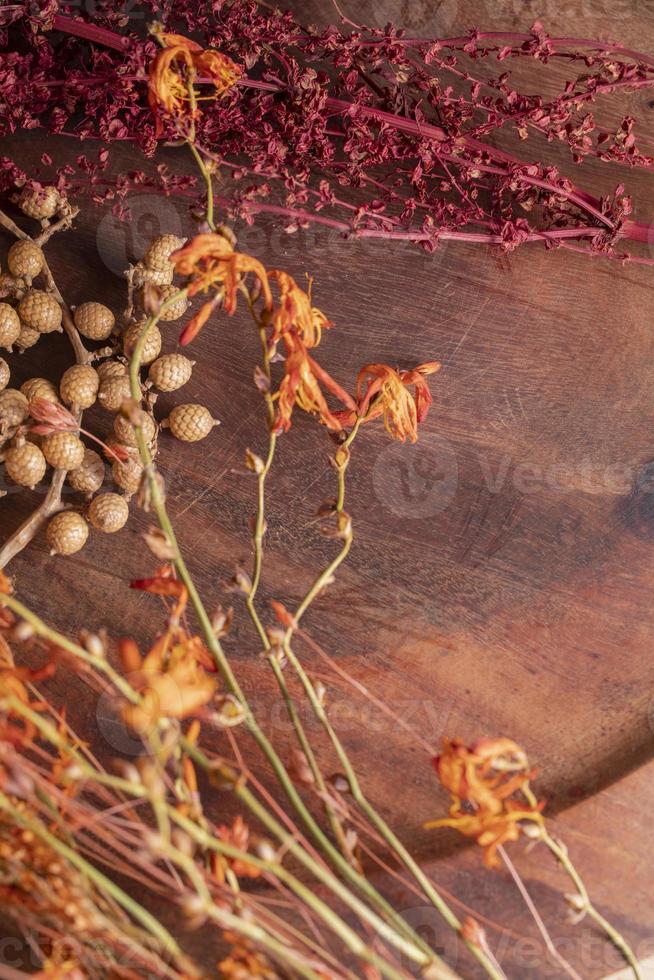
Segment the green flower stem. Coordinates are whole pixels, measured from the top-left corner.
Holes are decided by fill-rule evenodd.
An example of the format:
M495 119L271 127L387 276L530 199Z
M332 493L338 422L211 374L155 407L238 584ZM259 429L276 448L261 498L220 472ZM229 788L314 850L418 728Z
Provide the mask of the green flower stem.
M327 733L348 780L353 797L362 811L382 836L392 851L419 884L424 893L446 922L454 931L460 934L462 924L416 861L376 809L365 796L345 748L332 726L322 701L313 684L291 646L293 626L286 631L284 642L284 650L304 689L315 715ZM293 616L294 622L298 621L331 578L349 552L353 538L350 521L348 521L343 545L338 555L315 581ZM349 450L356 436L362 420L358 419L339 452L345 452L345 458L337 468L338 488L336 510L337 515L344 514L345 492L345 476L350 459ZM480 947L464 939L465 944L493 980L501 980L502 976L492 961Z
M229 690L243 708L246 727L266 757L276 777L298 815L322 850L345 877L388 917L402 922L401 917L365 877L357 872L330 841L306 806L291 779L281 759L258 723L232 669L228 659L214 631L209 617L180 551L172 524L167 512L152 457L141 427L137 423L134 427L140 455L149 487L151 502L162 530L167 538L175 556L173 561L180 579L186 588L208 647ZM176 293L163 304L159 312L145 322L131 359L129 372L132 397L138 402L141 398L139 375L141 355L148 332L165 308L187 294L185 289ZM394 931L386 928L391 943L402 949L417 962L426 962L429 956L414 944L410 944ZM362 908L369 913L369 909L362 903ZM383 921L378 919L378 924L383 927Z
M586 915L596 923L622 955L633 973L635 980L643 980L639 962L627 941L617 929L602 916L594 906L584 883L571 860L564 845L554 839L543 824L534 825L537 829L539 837L559 862L576 888L580 904L579 912ZM523 791L526 798L532 808L537 808L538 802L530 787L526 785Z
M79 871L102 892L110 896L130 915L143 926L152 937L156 939L162 948L177 959L183 959L182 951L174 939L160 922L112 881L106 877L80 855L47 830L38 822L31 819L15 809L8 797L0 790L0 809L9 815L14 823L33 833Z

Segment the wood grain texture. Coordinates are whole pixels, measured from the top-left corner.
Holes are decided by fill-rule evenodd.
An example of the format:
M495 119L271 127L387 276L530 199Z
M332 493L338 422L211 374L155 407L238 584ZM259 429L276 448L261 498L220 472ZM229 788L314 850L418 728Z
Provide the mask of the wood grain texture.
M654 483L652 271L528 247L507 258L485 248L448 244L430 257L408 247L345 241L323 229L288 235L266 221L240 232L240 244L270 265L316 276L315 301L337 324L322 344L322 362L346 387L366 360L405 366L435 358L445 366L432 382L435 403L416 448L391 444L382 429L367 429L353 455L348 494L356 537L350 562L307 616L306 627L343 667L396 707L435 747L442 735L506 734L523 744L540 770L539 788L555 812L590 796L559 819L607 906L645 941L654 930L646 899L652 860L642 834L651 803L651 766L609 787L652 756ZM198 366L182 400L206 403L223 424L199 449L162 436L160 465L167 478L170 510L191 567L210 606L227 601L221 583L251 559L247 522L253 510L253 486L242 465L245 448L262 451L261 403L251 381L258 343L245 316L215 319L195 343ZM157 603L125 587L152 567L139 535L149 521L137 512L120 536L93 535L88 547L73 560L52 560L41 539L11 566L22 595L57 626L74 633L83 625L106 625L114 637L128 633L146 642L158 627ZM446 805L426 759L394 725L351 693L305 650L308 665L329 684L334 716L369 790L403 837L425 858L451 852L454 836L425 834L420 825ZM262 599L278 598L292 606L335 549L318 534L315 508L334 491L327 444L308 419L299 419L281 445L272 481ZM608 35L654 51L654 7L629 0L569 2L366 0L347 12L361 21L404 17L411 33L456 33L472 24L526 28L538 14L552 32ZM134 201L134 222L126 228L101 209L88 209L50 251L51 266L69 303L98 299L120 311L124 295L119 273L155 232L191 230L183 204L142 195ZM243 615L227 646L246 688L268 713L267 729L290 745L289 729ZM495 916L497 882L479 883L477 853L453 857L437 874L466 900ZM56 377L70 358L63 341L52 337L20 359L16 381L38 373ZM559 879L532 854L523 863L549 913L563 917ZM89 731L97 729L97 700L82 685L72 693L55 678L52 688ZM23 491L0 500L2 538L20 522L37 498ZM624 174L589 162L576 176L591 191L608 191ZM43 150L42 136L27 133L3 145L26 166L36 164ZM650 175L627 174L627 187L642 204L637 219L654 219ZM330 3L289 3L304 20L334 20ZM47 149L58 164L81 150L67 140L51 139ZM534 966L522 962L520 977L555 977L556 969L537 957ZM157 160L190 173L191 164L181 151L163 150ZM113 172L144 166L128 149L114 155ZM627 99L631 112L651 113L644 94ZM591 963L585 975L599 976L618 964ZM109 755L112 750L101 723L96 746ZM174 351L178 326L166 329L165 350ZM526 920L516 898L513 925L520 932ZM546 151L572 171L559 147ZM179 397L162 396L159 417ZM106 431L106 416L97 414L95 432Z

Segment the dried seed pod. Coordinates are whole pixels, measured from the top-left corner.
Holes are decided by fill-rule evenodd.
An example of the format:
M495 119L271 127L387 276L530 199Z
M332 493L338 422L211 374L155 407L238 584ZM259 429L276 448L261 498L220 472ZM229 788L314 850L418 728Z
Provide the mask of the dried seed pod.
M7 450L4 461L7 473L15 483L32 489L42 480L46 470L46 460L39 447L29 442L25 442L20 445L14 446Z
M122 375L108 378L101 383L98 395L98 400L105 409L112 412L117 412L125 400L130 399L131 395L130 382L128 375Z
M65 511L54 516L46 528L46 538L51 550L51 554L65 555L71 555L81 550L88 539L89 527L82 515L73 511Z
M65 371L60 382L60 395L66 405L82 410L90 408L96 401L100 381L96 370L88 364L75 364Z
M127 365L120 361L116 360L108 360L99 364L96 368L101 383L111 377L118 377L127 375L128 371Z
M198 404L184 404L175 407L167 420L162 423L162 427L169 427L173 435L182 441L193 442L204 439L219 422L212 417L208 408Z
M12 346L18 339L21 329L20 319L16 311L7 303L0 302L0 348L11 350Z
M53 383L46 379L37 377L26 380L21 386L21 391L30 403L37 398L41 398L54 403L59 403L59 397L56 389Z
M20 353L33 346L40 340L41 336L40 332L23 324L21 326L19 334L16 340L16 345Z
M39 290L29 290L21 300L18 307L18 313L23 324L42 333L48 333L61 330L62 310L56 299L49 293Z
M74 314L75 325L82 336L94 340L99 341L108 339L115 327L115 317L111 310L104 305L96 302L85 302L76 308Z
M112 466L112 477L115 484L122 489L131 495L138 492L140 485L143 472L143 467L139 459L130 457L129 459L122 461L115 461Z
M62 198L56 187L48 186L41 189L24 188L18 202L20 209L28 216L38 220L48 219L54 216L62 203Z
M60 431L47 436L43 440L42 449L46 459L54 468L73 470L81 466L84 460L85 448L79 437L72 432Z
M153 385L163 392L170 392L179 389L190 379L195 362L178 353L173 353L160 356L150 367L148 376Z
M9 382L10 378L10 369L7 361L0 357L0 391L5 389Z
M152 269L166 270L171 264L170 257L173 252L182 247L185 240L178 237L172 234L164 234L155 237L151 242L146 252L143 260L146 266Z
M82 464L75 469L70 470L67 475L67 480L70 486L76 491L87 494L95 493L103 484L105 473L105 464L101 456L93 450L85 449Z
M176 320L183 316L187 309L189 304L188 300L186 296L182 296L170 306L161 313L160 318L161 322L171 322ZM175 285L167 285L160 288L160 299L162 304L168 300L179 291Z
M42 270L44 262L44 256L42 250L31 241L21 240L14 243L9 250L7 260L9 271L14 277L32 279L39 275Z
M14 428L21 424L28 415L28 401L24 394L16 389L11 388L7 388L0 393L0 427L10 428Z
M136 435L134 428L130 421L122 415L118 415L115 420L114 425L114 433L118 441L122 444L128 447L137 447ZM156 424L151 416L143 412L141 423L142 430L147 443L150 444L154 441L156 434Z
M166 268L151 268L139 261L134 267L133 274L133 283L136 288L142 288L146 283L150 283L161 286L172 283L174 274L174 267L169 261Z
M97 496L90 502L88 513L89 520L93 527L106 533L113 533L124 527L129 515L128 505L124 497L114 493L108 492Z
M162 335L157 325L151 325L148 331L145 342L141 352L141 364L146 365L150 363L156 359L161 351L162 343ZM139 322L131 324L125 331L123 335L123 349L126 356L131 357L147 320L143 320Z

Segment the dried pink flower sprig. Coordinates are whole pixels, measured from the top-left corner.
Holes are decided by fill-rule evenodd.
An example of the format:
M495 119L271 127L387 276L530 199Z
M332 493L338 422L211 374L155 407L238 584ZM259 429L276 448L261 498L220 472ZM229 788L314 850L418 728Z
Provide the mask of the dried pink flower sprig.
M603 127L590 110L600 97L654 86L654 58L620 46L582 38L552 38L536 23L528 33L477 32L442 40L411 39L396 29L304 29L291 18L248 0L235 0L210 14L189 0L175 4L172 13L154 0L131 9L159 19L165 30L192 33L202 48L217 50L237 64L244 74L219 101L203 103L195 140L200 152L232 171L237 187L221 203L249 222L262 213L276 214L290 231L313 221L357 237L409 240L430 251L447 239L497 245L508 251L528 241L623 257L622 242L647 243L650 225L632 219L633 203L622 184L598 196L586 192L552 165L494 147L494 133L512 127L522 143L531 134L568 145L577 164L588 156L630 167L652 168L652 140L637 139L633 117ZM12 22L1 37L5 68L0 87L6 111L0 134L38 126L107 143L130 140L150 156L157 146L157 126L147 104L147 72L158 52L156 41L125 32L121 13L96 10L81 21L77 6L61 4L34 17L31 7L16 5L4 17ZM57 175L59 186L88 184L95 198L113 200L115 213L125 213L124 195L148 180L139 172L117 182L106 176L106 151L94 163L81 156L82 180L69 167ZM555 74L547 66L565 64L568 80L554 96L524 94L509 69L527 60L542 65L550 88ZM178 178L163 169L156 179L166 193L195 194L187 178ZM177 135L173 124L163 125L163 137ZM10 180L18 174L5 160Z

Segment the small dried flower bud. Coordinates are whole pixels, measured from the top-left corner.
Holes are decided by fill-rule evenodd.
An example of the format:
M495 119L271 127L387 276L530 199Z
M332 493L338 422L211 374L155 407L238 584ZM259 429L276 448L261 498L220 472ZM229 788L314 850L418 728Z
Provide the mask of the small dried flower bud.
M95 369L87 364L75 364L66 370L61 379L59 388L61 397L65 404L72 408L76 408L82 410L90 408L96 401L99 387L99 378Z
M14 482L22 486L32 489L43 479L46 469L46 460L41 450L34 443L26 442L21 445L12 447L5 453L5 465L7 473Z
M276 863L278 860L278 852L270 841L263 839L257 842L254 849L258 857L267 862L272 863Z
M84 461L85 447L79 437L72 432L66 431L59 431L45 437L42 444L42 450L48 463L55 468L70 470L74 470L82 466Z
M119 410L124 401L129 400L131 396L130 380L126 374L115 376L110 376L101 382L98 394L98 400L103 408L114 413Z
M108 360L97 365L96 369L101 383L111 377L118 377L127 375L128 371L127 365L118 360Z
M38 189L24 188L18 202L20 209L28 216L38 220L49 219L55 215L63 202L59 192L53 185Z
M39 290L29 290L21 300L18 307L18 313L23 324L42 333L49 333L62 330L62 310L56 299L49 293Z
M51 554L66 555L71 555L81 550L87 541L89 532L88 524L80 514L73 511L65 511L54 516L49 523L46 532L47 541L51 549Z
M74 313L75 326L81 335L89 339L99 341L108 339L115 327L115 317L111 310L103 304L91 301L84 303L77 307Z
M161 424L165 427L169 427L173 435L178 439L189 442L199 441L205 438L215 426L220 424L218 420L214 419L207 408L198 404L184 404L175 407L166 421Z
M7 260L10 273L14 276L31 280L37 276L42 270L44 262L44 256L42 250L31 241L22 240L14 243L9 250Z
M114 433L119 442L128 447L136 447L137 443L135 431L131 422L122 415L118 415L115 420L114 425ZM154 441L156 434L156 424L151 416L143 412L140 419L140 426L146 441L149 445Z
M151 364L148 376L153 385L161 391L166 392L171 392L179 389L190 379L195 362L178 353L173 353L161 356Z
M103 484L105 473L105 463L98 453L90 449L85 449L83 459L80 466L68 472L67 481L74 490L87 494L95 493Z
M138 459L130 458L124 461L115 461L112 466L112 477L115 484L130 495L138 492L143 474L143 467Z
M187 296L182 296L170 305L161 314L159 319L163 322L171 322L177 320L184 315L188 307L189 303ZM177 287L173 285L162 286L159 293L161 304L165 303L179 291Z
M147 283L151 283L159 286L171 284L173 280L174 272L174 267L171 262L166 263L166 268L159 269L150 267L139 261L134 267L133 276L133 283L136 288L141 288Z
M263 459L248 448L246 450L245 464L248 469L258 475L262 474L265 468L265 465Z
M175 251L183 246L185 240L172 234L162 234L154 238L145 254L143 261L150 269L160 269L165 271L170 265L170 255Z
M129 509L125 498L117 494L109 492L98 495L92 500L89 506L88 516L90 522L97 530L107 533L114 533L123 528L127 521L129 514Z
M339 793L349 793L351 789L349 781L345 775L341 773L336 773L329 777L328 781L335 790Z
M13 307L6 303L0 302L0 347L11 350L13 344L17 341L21 331L21 324L20 319Z
M104 658L106 654L105 644L100 636L85 629L81 629L79 636L79 640L81 644L89 653L98 658Z
M140 363L146 365L155 360L159 355L162 345L162 336L158 326L155 324L150 326L146 339L141 352ZM144 320L130 325L125 331L123 335L123 350L126 356L131 357L138 342L141 334L147 321Z
M41 336L40 332L23 324L21 327L18 337L16 339L16 344L21 354L25 350L32 347L40 340Z
M53 403L59 403L59 397L56 389L53 383L46 379L37 377L26 380L21 386L21 391L30 403L37 398L41 398Z
M20 643L24 643L31 639L35 634L34 626L24 620L17 623L11 631L11 638L13 642Z
M28 401L24 394L16 389L11 388L7 388L0 393L0 426L3 422L5 427L13 428L21 424L27 416L28 412Z

